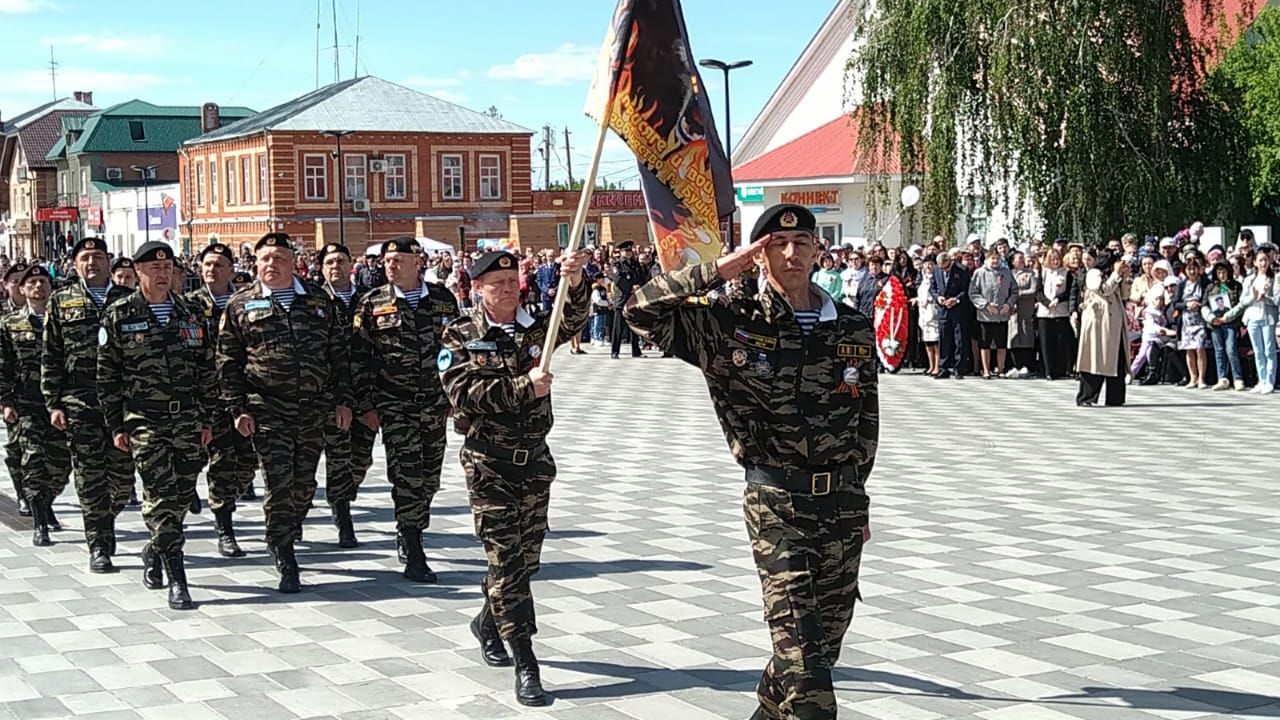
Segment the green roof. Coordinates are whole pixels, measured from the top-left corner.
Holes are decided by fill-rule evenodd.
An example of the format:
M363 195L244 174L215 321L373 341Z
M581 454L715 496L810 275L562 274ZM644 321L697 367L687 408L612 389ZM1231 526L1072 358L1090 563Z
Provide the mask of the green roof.
M55 161L61 158L66 148L65 141L65 134L60 137L46 155L45 159L49 161Z
M201 108L197 106L159 106L139 100L132 100L101 111L86 118L82 133L70 150L71 154L90 152L176 152L183 143L201 135ZM219 108L224 125L256 114L252 109L232 106ZM133 140L136 129L141 129L141 139Z

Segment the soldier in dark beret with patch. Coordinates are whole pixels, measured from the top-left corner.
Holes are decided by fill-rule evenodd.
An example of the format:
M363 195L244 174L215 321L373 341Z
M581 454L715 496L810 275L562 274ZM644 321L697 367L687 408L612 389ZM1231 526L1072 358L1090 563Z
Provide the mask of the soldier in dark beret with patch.
M510 666L514 655L517 702L535 707L547 703L531 641L537 630L530 581L539 568L542 544L546 533L550 488L557 469L545 440L552 426L551 375L538 367L547 339L546 318L532 318L520 307L519 262L510 252L493 252L480 257L471 268L472 283L482 302L446 327L437 363L447 395L466 437L460 453L477 534L484 546L489 570L482 587L486 601L470 627L481 644L483 661L492 666ZM557 348L581 332L589 313L589 286L581 277L589 252L562 255L561 274L569 283L563 322L554 340ZM510 656L503 647L504 640L511 646Z
M264 476L266 490L263 503L267 544L280 574L279 592L298 593L302 588L293 544L301 538L303 522L316 486L316 471L324 445L323 424L334 423L340 430L350 427L352 402L345 329L339 326L336 307L320 287L295 277L296 254L286 233L275 232L264 235L254 246L258 281L232 296L222 317L217 350L218 388L239 433L252 438Z
M12 455L18 463L15 485L25 494L20 500L33 517L34 530L32 544L36 546L50 545L50 517L47 509L66 487L71 471L70 451L65 432L52 428L40 391L42 336L53 279L42 265L30 265L14 276L14 284L25 300L22 309L5 314L0 320L0 403L10 440L15 446Z
M760 706L752 718L835 718L836 705L831 676L859 594L858 575L862 547L869 534L866 482L874 464L878 439L878 394L872 322L853 309L837 304L808 279L819 253L814 216L804 206L780 205L767 209L751 232L751 244L722 258L661 275L642 287L625 309L626 320L650 340L703 371L714 406L735 459L745 468L744 514L761 583L774 652L756 689ZM767 279L757 296L706 305L685 302L721 286L755 264L765 268Z
M131 258L121 256L112 261L110 268L112 283L130 289L136 289L138 282L138 276Z
M437 357L445 324L457 319L459 310L453 294L441 285L423 283L418 271L421 254L415 237L401 237L385 242L380 252L389 282L363 297L353 314L353 374L362 421L354 424L381 429L395 510L398 546L403 553L404 577L416 582L434 582L437 578L427 562L422 545L422 533L430 524L431 502L438 491L446 443L446 421L450 405L441 386Z
M21 452L18 441L16 425L6 421L5 464L12 481L18 505L18 515L23 516L33 516L23 488ZM22 274L28 268L25 263L18 263L6 268L3 279L7 297L0 304L0 318L8 314L22 311L26 302L20 287ZM36 383L38 388L38 369Z
M51 298L43 336L41 388L53 427L68 432L72 452L75 483L84 521L84 531L90 554L90 572L98 573L115 571L110 558L116 550L115 520L127 503L134 484L134 467L129 455L112 445L102 413L97 392L97 370L101 314L109 305L130 293L130 289L111 283L106 241L95 237L84 237L73 246L72 257L79 281L55 292Z

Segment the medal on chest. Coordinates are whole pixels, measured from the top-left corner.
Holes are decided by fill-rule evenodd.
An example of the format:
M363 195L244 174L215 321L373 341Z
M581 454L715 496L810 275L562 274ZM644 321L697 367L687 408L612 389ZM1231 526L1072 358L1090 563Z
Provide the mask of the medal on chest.
M842 394L846 393L855 398L859 398L859 383L861 379L862 360L848 360L843 368L837 365L838 376L836 380L837 384L835 392Z

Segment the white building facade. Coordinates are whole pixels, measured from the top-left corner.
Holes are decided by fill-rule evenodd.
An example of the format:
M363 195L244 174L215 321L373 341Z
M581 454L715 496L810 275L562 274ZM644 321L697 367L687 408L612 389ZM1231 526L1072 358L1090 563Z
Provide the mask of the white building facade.
M176 253L189 252L189 248L181 247L178 230L184 220L181 214L178 183L148 186L147 188L133 187L109 190L103 193L103 221L105 229L104 236L112 253L116 255L131 256L135 250L149 239L165 241L174 247Z

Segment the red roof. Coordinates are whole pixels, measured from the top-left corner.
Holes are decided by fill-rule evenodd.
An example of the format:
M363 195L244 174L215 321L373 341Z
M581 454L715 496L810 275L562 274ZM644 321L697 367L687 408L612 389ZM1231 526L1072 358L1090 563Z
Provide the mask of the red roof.
M63 128L62 123L62 115L92 115L96 110L59 110L48 114L18 130L17 134L25 156L27 165L32 168L52 168L57 166L54 162L46 160L46 156L61 137Z
M780 180L793 180L873 174L899 174L898 159L894 157L880 163L872 162L867 153L858 147L858 130L852 117L843 115L806 134L736 167L733 173L734 183Z

